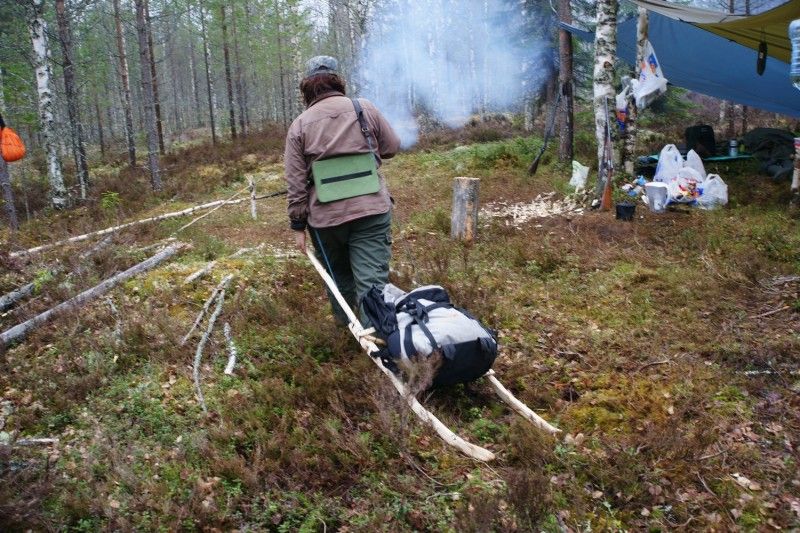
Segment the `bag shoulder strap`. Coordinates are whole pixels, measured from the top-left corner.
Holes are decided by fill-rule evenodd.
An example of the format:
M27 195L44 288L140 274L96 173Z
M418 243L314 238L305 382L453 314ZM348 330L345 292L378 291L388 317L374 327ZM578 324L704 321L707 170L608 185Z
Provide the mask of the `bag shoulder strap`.
M367 122L364 115L363 109L360 103L357 98L351 98L356 114L360 127L362 133L366 139L370 150L375 156L377 160L378 157L370 134L371 133Z

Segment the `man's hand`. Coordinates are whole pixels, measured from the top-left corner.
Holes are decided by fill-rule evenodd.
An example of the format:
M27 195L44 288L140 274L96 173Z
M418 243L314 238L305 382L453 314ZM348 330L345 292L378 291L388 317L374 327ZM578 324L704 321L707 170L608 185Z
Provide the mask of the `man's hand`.
M295 242L295 246L302 254L306 254L306 234L305 230L297 231L299 230L294 230Z

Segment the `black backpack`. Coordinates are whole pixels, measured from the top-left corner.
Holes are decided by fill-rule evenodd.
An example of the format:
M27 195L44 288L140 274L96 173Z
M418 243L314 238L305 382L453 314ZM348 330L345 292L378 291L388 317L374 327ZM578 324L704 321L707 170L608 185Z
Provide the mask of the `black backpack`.
M453 305L445 289L439 286L424 286L407 293L388 283L382 290L372 287L361 301L365 313L376 330L376 334L386 342L386 346L372 356L381 358L382 363L393 372L399 373L398 362L406 362L415 357L429 357L436 352L441 355L441 364L434 377L432 385L438 387L473 381L490 370L496 358L498 349L496 333L483 325L468 312Z

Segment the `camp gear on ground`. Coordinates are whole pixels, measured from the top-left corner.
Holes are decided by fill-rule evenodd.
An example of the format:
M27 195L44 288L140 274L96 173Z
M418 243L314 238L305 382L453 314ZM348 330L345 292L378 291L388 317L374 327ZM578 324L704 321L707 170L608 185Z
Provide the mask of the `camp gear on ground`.
M589 167L583 165L579 162L574 160L572 162L572 175L569 184L574 187L576 192L585 189L589 171Z
M635 213L635 204L630 202L621 202L616 204L616 219L624 221L632 221L634 217Z
M726 205L728 202L728 187L719 175L711 174L701 183L701 193L697 200L697 204L701 207L708 209Z
M377 334L387 342L387 346L376 354L386 367L396 372L416 357L429 357L435 353L441 355L441 364L433 378L433 386L444 386L472 381L485 374L491 367L497 355L497 340L496 333L488 329L466 311L455 307L451 302L446 290L440 286L422 286L407 293L388 283L382 290L373 286L362 301L364 311L370 319Z
M760 170L776 180L788 178L791 174L793 166L792 157L794 153L793 135L790 131L772 128L755 128L745 134L742 138L742 143L753 156L760 161Z
M373 285L382 285L388 282L389 264L391 256L391 212L360 218L334 227L310 229L311 239L318 258L323 262L349 305L353 308ZM348 322L345 311L340 308L333 295L328 293L336 321L344 324ZM361 312L361 320L367 325L366 316Z
M287 188L288 215L294 229L301 230L308 224L316 228L331 227L362 217L388 212L391 208L391 202L384 178L380 177L381 187L377 193L326 203L319 202L315 187L309 187L310 166L316 161L346 154L369 153L368 143L355 122L355 111L352 101L341 93L334 92L318 99L293 122L287 134L284 159ZM393 157L400 147L400 141L391 126L370 101L359 99L366 120L373 135L377 153L381 159Z
M371 153L348 154L316 161L312 165L312 177L319 201L324 203L376 193L381 189L380 178L377 171L377 163L379 159L375 154L375 150L369 127L364 117L362 108L357 99L351 99L355 110L359 127L367 142Z
M318 74L338 74L338 61L334 57L321 55L313 57L306 62L306 73L305 75L307 78Z
M26 150L24 143L15 131L11 128L6 126L1 114L0 116L0 157L7 162L12 162L20 160L25 156Z
M716 142L713 128L709 125L697 125L685 129L685 140L687 150L694 150L702 157L707 158L716 154Z
M673 144L667 144L660 152L654 178L654 181L669 182L673 177L677 176L677 172L684 166L684 160L677 147Z
M652 212L660 213L665 211L668 200L668 189L666 184L661 182L652 182L645 185L645 192L647 199L648 206Z

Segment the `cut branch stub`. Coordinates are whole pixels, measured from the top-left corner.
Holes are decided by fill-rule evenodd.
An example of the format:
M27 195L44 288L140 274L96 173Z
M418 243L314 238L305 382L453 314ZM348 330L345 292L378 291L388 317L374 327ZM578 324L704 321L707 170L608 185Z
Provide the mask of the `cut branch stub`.
M466 242L473 242L477 235L479 200L478 202L480 180L478 178L462 177L456 177L454 180L453 193L453 202L451 220L451 238L462 240Z

